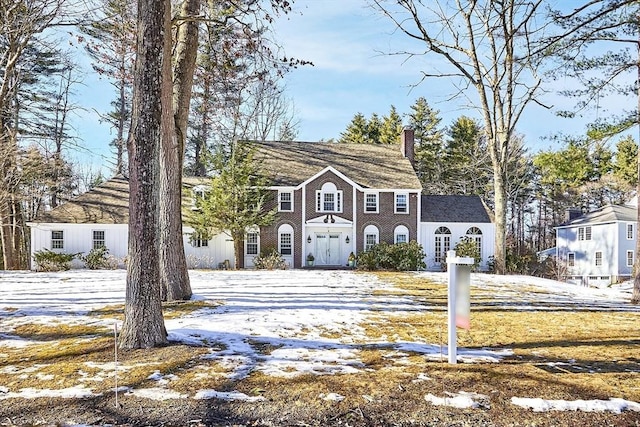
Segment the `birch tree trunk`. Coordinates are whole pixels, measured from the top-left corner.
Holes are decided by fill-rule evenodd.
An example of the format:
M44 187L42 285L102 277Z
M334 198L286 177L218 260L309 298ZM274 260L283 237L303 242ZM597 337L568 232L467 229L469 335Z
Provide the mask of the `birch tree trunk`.
M128 139L130 184L129 252L124 322L118 346L126 349L155 347L166 343L166 331L162 315L158 244L159 212L159 151L163 129L162 125L163 111L171 108L171 104L167 105L167 68L171 59L170 28L170 0L138 0L137 55L134 74L133 113L132 126Z

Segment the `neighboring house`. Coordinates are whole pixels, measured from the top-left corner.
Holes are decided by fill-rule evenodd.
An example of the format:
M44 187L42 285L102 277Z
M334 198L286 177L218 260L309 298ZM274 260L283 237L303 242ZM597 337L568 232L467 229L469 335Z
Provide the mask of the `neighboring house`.
M421 243L427 256L425 260L428 270L442 270L446 259L446 253L453 248L463 237L468 237L474 240L478 246L481 260L479 270L488 270L490 258L494 255L495 228L491 213L479 196L451 195L422 195L421 234Z
M556 237L557 259L563 268L565 281L592 286L601 286L625 280L631 277L635 260L635 245L637 234L637 206L626 206L608 205L595 211L584 214L579 211L569 211L567 221L556 227Z
M257 149L255 157L271 181L272 203L268 208L275 208L278 213L276 221L270 226L248 231L245 239L243 259L238 263L244 267L252 267L254 258L267 248L277 249L291 268L304 267L309 254L314 255L314 266L346 266L351 252L357 254L382 241L394 243L416 240L425 247L427 265L432 269L441 269L433 251L453 247L460 237L470 234L482 248L484 266L492 253L494 230L486 209L478 197L446 196L421 196L421 185L413 168L413 130L404 130L400 147L384 145L286 142L255 142ZM105 245L113 256L123 260L127 252L128 186L125 178L115 178L89 192L39 217L31 226L32 253L45 248L66 252L87 252L93 247ZM192 229L184 227L185 250L189 267L217 268L227 262L234 264L233 243L224 233L208 241L191 238ZM206 191L206 181L187 178L184 183L195 191Z

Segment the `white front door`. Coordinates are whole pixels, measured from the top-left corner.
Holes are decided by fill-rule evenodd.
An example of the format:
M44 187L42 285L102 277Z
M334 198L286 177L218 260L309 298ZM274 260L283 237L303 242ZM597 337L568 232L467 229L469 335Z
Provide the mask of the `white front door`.
M340 234L325 233L327 234L316 234L316 265L340 265Z

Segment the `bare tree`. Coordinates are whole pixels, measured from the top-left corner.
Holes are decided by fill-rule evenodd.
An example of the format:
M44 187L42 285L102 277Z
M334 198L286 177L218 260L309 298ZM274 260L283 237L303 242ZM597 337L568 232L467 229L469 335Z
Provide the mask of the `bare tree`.
M510 147L517 123L528 104L534 101L540 89L541 81L537 70L543 55L532 55L531 44L537 36L537 18L540 12L542 0L498 0L437 1L401 0L396 1L370 0L375 8L392 21L400 32L423 46L421 50L397 52L411 58L422 57L439 57L442 61L432 61L433 68L423 71L422 79L436 78L449 78L455 96L467 96L472 106L481 112L485 135L493 166L494 203L496 227L495 256L497 273L505 272L506 248L506 218L507 204L506 193ZM467 89L471 89L475 94L474 98Z
M160 186L159 155L162 139L174 131L164 127L173 122L171 70L171 9L170 0L138 0L138 13L137 56L134 72L134 83L132 117L132 125L128 140L130 201L129 212L129 251L124 322L119 343L120 348L148 348L167 343L166 332L162 314L158 243Z

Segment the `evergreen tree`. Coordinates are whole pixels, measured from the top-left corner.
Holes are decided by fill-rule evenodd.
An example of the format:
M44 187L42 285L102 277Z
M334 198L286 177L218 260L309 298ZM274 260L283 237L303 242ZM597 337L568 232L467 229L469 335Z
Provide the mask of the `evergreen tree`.
M631 136L626 136L619 141L616 146L616 151L614 163L614 174L622 180L632 185L635 185L638 179L637 161L638 145Z
M368 123L366 119L363 114L358 112L347 127L345 131L340 134L339 143L355 143L359 144L368 143Z
M368 121L366 125L366 143L373 144L380 144L380 137L381 133L382 123L377 113L373 113Z
M423 190L427 193L442 194L442 185L443 165L441 161L443 156L443 131L440 125L441 119L439 116L439 111L432 109L424 97L419 97L411 107L411 113L409 113L409 126L414 129L414 139L416 146L415 152L416 168L417 174L423 185Z
M402 125L402 120L395 107L392 104L388 115L383 117L380 129L379 144L399 144L403 128Z
M203 198L197 198L196 209L190 214L188 221L199 237L209 238L221 232L227 233L233 240L234 246L236 269L240 266L244 251L245 234L255 227L270 225L275 220L276 209L269 210L265 207L274 195L267 189L268 181L261 172L259 162L255 160L255 148L244 142L237 142L227 149L220 145L216 153L211 159L210 167L213 173L209 186Z

